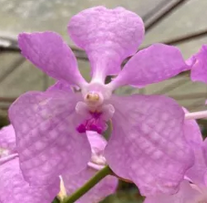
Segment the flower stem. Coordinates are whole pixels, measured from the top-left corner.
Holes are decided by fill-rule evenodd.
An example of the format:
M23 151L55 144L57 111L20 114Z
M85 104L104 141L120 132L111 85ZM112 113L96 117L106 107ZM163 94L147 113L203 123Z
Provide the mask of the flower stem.
M105 177L108 175L113 174L113 173L109 166L105 166L105 167L96 173L95 176L94 176L80 188L70 196L65 198L62 203L72 203L79 199L81 197L86 193L92 188Z

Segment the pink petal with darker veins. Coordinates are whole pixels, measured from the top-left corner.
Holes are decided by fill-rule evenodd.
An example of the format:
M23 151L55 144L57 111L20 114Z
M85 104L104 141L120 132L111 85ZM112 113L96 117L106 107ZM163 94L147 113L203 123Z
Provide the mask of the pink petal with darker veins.
M72 17L69 23L68 28L69 35L76 44L78 46L86 51L90 61L92 68L92 76L99 76L105 78L106 75L113 75L118 73L121 68L121 64L125 58L134 54L137 50L143 39L144 35L144 27L142 19L136 14L132 12L120 7L113 9L108 9L104 7L100 6L98 7L90 8L83 11Z
M183 71L187 70L191 67L185 63L180 51L175 47L167 45L161 44L154 44L149 47L140 51L131 58L126 64L123 69L119 74L112 82L114 87L125 85L129 85L141 87L145 86L149 84L156 83L170 78L178 74Z
M0 202L3 203L31 203L29 202L38 203L51 203L59 191L59 180L57 177L53 182L53 184L47 187L38 187L30 186L29 183L24 180L22 173L19 166L19 158L15 158L15 159L9 161L1 165L0 166Z
M197 197L201 196L200 195L199 192L194 189L191 187L189 182L187 181L183 181L180 186L179 192L174 195L170 195L162 194L159 195L146 197L144 203L196 203L197 201Z
M113 130L112 135L105 150L105 156L108 164L117 175L123 178L131 180L139 187L142 195L154 195L158 193L166 193L170 194L174 193L178 190L179 184L182 181L186 171L193 163L193 155L186 142L183 133L183 129L184 113L181 107L172 99L162 96L151 96L131 95L133 96L124 97L112 96L111 103L115 108L115 113L112 120L113 126Z
M80 100L81 95L53 89L53 91L39 92L29 92L19 97L12 105L9 110L9 116L15 130L17 139L17 148L20 159L20 165L25 179L33 185L45 185L49 184L66 169L70 169L68 173L72 174L80 171L86 167L91 155L91 151L89 143L85 134L80 135L75 129L79 119L76 115L75 108L76 103Z
M56 34L57 33L47 31L48 32L25 33L19 34L18 41L19 46L21 50L22 55L29 60L40 69L47 74L52 77L58 80L63 80L71 84L76 85L80 85L85 82L78 69L76 59L72 51L66 43L64 43L60 35Z

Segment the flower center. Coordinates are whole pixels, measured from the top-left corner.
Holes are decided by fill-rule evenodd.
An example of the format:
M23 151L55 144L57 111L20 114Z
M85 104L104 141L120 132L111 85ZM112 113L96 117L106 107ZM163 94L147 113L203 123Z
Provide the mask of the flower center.
M89 112L91 116L90 117L89 119L86 119L86 121L78 126L77 129L78 132L81 133L85 133L87 131L95 131L100 134L106 129L106 125L104 121L101 118L101 114L103 113L97 112Z
M81 90L83 97L84 101L78 102L76 106L76 112L81 115L83 120L80 125L76 128L79 133L84 133L87 131L95 131L100 134L102 134L107 128L106 122L111 118L114 112L114 107L110 104L108 104L112 91L106 87L106 85L96 81L97 82L92 82L89 84L81 88Z
M106 122L113 116L114 112L115 111L113 106L110 104L106 104L100 103L98 102L100 101L95 98L97 97L94 93L91 98L89 95L89 99L87 99L88 95L86 97L87 100L84 102L78 102L76 106L76 112L82 116L83 120L79 126L75 129L80 133L84 133L87 131L94 131L100 134L102 134L107 128Z

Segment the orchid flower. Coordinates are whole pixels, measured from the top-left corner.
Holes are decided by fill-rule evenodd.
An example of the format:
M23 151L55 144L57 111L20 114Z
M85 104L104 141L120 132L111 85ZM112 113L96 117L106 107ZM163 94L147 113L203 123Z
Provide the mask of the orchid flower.
M61 196L64 197L69 196L82 186L92 177L107 164L104 155L103 155L105 147L107 143L105 139L100 135L95 132L91 131L87 131L87 136L91 146L92 151L92 155L91 160L88 164L88 165L84 170L77 174L73 175L68 175L67 173L62 175L62 179L64 187L63 186L63 191L65 191L65 195ZM75 202L80 203L97 203L99 202L107 196L116 192L116 188L118 185L118 179L114 176L110 175L106 177L88 192L84 195L77 201Z
M57 85L44 92L35 91L22 94L9 109L9 116L15 130L17 139L17 147L22 171L25 178L31 185L45 185L52 184L55 178L64 174L70 176L79 173L86 168L91 158L91 148L86 135L86 131L94 131L100 134L107 130L107 122L112 122L113 128L112 134L104 150L104 156L108 165L118 177L130 180L136 184L143 195L152 195L158 192L175 193L186 171L193 163L192 151L186 143L183 131L184 114L182 108L171 98L156 95L148 96L140 95L118 96L113 93L116 88L126 85L141 87L167 79L189 69L191 65L183 60L181 53L177 48L162 44L155 44L136 53L137 49L144 37L144 27L142 19L134 13L121 8L109 9L102 7L94 7L83 11L71 18L68 27L68 33L75 44L87 53L91 66L91 73L92 79L88 84L78 70L76 59L70 48L66 45L58 34L51 32L21 33L18 39L19 46L23 55L45 73L57 80ZM105 78L110 75L117 76L109 83L105 85ZM121 70L122 63L128 56L132 57ZM79 87L80 91L73 92L69 86Z
M145 199L144 203L202 203L207 202L207 175L206 171L207 167L207 140L206 138L204 142L202 139L202 136L198 125L195 120L186 120L185 123L184 131L186 139L193 150L194 151L195 161L194 165L187 171L184 179L180 185L180 189L179 190L176 194L172 195L160 194L153 196L149 196Z
M0 203L17 203L22 202L47 203L51 203L57 193L59 189L58 182L60 180L57 180L57 184L53 184L52 186L46 188L40 187L35 187L31 186L25 181L20 168L19 163L19 158L16 152L15 147L16 143L15 142L15 134L12 125L3 128L0 132L0 175Z

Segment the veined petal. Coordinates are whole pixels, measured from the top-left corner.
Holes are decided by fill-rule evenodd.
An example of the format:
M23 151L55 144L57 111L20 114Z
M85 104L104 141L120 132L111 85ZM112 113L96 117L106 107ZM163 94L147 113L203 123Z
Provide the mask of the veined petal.
M189 182L187 181L183 181L180 186L179 192L173 195L160 194L160 195L146 197L144 203L193 203L197 202L197 197L200 196L199 192L192 188Z
M17 203L22 202L27 203L25 202L44 203L51 203L51 202L57 194L59 190L59 182L58 177L53 183L53 184L46 188L42 187L34 187L29 185L29 183L24 180L22 173L19 166L19 158L15 158L15 159L9 161L1 165L0 166L0 202L5 203Z
M92 66L92 73L93 77L101 77L105 78L106 75L112 75L117 74L120 70L121 64L125 58L134 54L137 50L143 39L144 33L144 27L142 19L136 14L132 12L120 7L113 9L107 9L104 7L100 6L98 7L90 8L83 11L72 17L69 23L68 28L69 35L76 44L78 46L86 51Z
M153 96L131 95L133 96L123 97L113 96L110 102L116 109L112 120L113 128L112 135L105 150L105 155L107 162L114 172L119 176L133 181L139 188L142 195L153 195L157 193L167 193L171 194L177 191L179 184L182 180L186 171L193 163L193 155L186 142L183 133L183 127L184 113L183 111L174 100L163 96Z
M20 165L26 180L32 184L49 184L55 178L61 174L66 168L71 169L67 171L71 173L71 174L76 173L86 167L91 155L91 149L86 135L82 134L80 135L76 130L78 118L75 112L75 106L81 97L81 95L53 89L53 91L39 92L29 92L19 97L9 109L9 116L15 130L17 139L17 148L20 159Z
M7 125L9 126L3 127L0 131L0 157L3 157L16 152L16 139L14 130L12 125Z
M53 32L39 32L35 33L21 33L18 38L18 43L21 50L22 55L29 60L40 69L46 73L50 76L58 80L63 80L71 84L80 85L85 82L78 69L76 59L72 51L67 44L63 42L61 36Z
M203 144L202 135L199 127L196 121L192 119L190 120L185 119L184 124L184 134L189 146L190 146L194 153L195 161L192 167L187 171L186 176L194 183L201 186L205 185L204 176L206 172L206 168L207 166L204 155L204 149L205 151Z
M84 195L78 200L77 199L76 203L97 203L99 202L109 195L114 193L118 184L118 180L116 177L108 175L108 176L103 179L88 192ZM86 168L86 169L75 175L71 176L69 176L66 174L63 175L63 181L68 195L70 195L85 184L88 180L94 176L97 171L89 167Z
M199 52L193 56L191 57L195 59L195 63L192 67L191 72L191 79L194 81L200 81L206 83L207 83L207 45L203 45Z
M142 87L149 84L159 82L165 80L174 76L185 70L189 69L190 67L184 60L179 50L172 46L161 44L154 44L147 48L140 51L131 58L124 67L117 77L113 80L111 85L116 87L124 85L130 85L135 86Z

